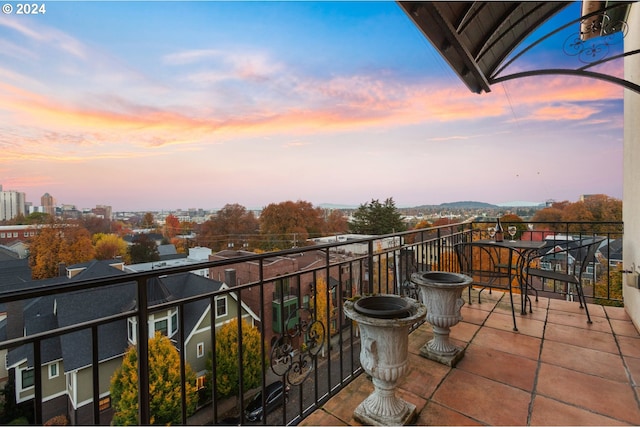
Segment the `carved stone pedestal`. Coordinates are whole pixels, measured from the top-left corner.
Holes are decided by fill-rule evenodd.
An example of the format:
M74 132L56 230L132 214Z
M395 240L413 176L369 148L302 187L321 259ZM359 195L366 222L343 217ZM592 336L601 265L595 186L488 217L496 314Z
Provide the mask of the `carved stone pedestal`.
M409 327L426 316L426 307L410 299L392 295L376 295L361 298L355 302L346 301L344 307L345 315L357 322L360 329L361 343L360 362L365 372L370 375L375 389L355 410L354 418L363 424L372 425L404 425L410 423L415 416L415 405L401 399L395 394L396 382L407 372L408 344Z
M472 284L472 278L463 274L433 271L412 274L411 281L419 286L422 298L427 308L426 320L433 326L434 337L426 344L420 350L422 356L427 358L452 367L464 356L464 349L458 347L451 343L449 339L450 329L462 320L460 310L465 303L461 296L464 289Z

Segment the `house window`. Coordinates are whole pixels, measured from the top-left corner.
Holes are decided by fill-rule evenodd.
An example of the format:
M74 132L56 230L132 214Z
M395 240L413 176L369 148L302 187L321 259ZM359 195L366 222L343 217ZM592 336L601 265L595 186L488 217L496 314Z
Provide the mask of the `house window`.
M129 320L128 318L128 337L129 341L133 344L136 344L136 328L137 324L136 319L134 319L130 318Z
M59 373L59 366L57 362L49 365L49 379L55 378L58 377Z
M197 389L198 390L205 388L206 378L205 374L201 376L198 376L197 379L196 383Z
M24 231L23 234L24 237L28 237L28 232L26 231Z
M18 236L18 232L13 232L13 237L17 238Z
M163 335L167 336L168 328L167 330L168 324L168 322L166 318L165 319L159 320L155 322L154 327L155 332L159 332Z
M173 335L177 332L178 328L178 316L177 309L171 316L171 335Z
M101 398L99 401L99 411L104 411L110 408L111 408L111 400L110 396L108 396Z
M153 337L157 331L163 335L171 337L178 331L178 312L176 307L163 312L157 312L150 317L149 322L149 331L150 337Z
M34 379L35 379L34 375L35 373L33 368L29 368L31 369L22 370L21 373L21 387L24 391L26 389L34 386Z
M216 298L216 317L221 317L226 315L227 313L227 299L225 295L224 297L222 297Z
M197 344L197 357L200 358L204 356L204 344L205 343L201 342Z
M3 232L1 233L0 234L0 238L5 238L5 233Z

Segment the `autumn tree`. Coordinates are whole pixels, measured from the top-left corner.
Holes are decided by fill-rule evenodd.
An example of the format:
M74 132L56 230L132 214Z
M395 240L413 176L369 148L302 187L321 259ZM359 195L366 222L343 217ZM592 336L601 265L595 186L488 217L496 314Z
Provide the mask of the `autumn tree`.
M419 241L424 241L432 238L438 234L435 230L430 230L428 231L422 231L415 233L409 234L405 236L405 243L410 244L415 243ZM415 230L422 230L427 229L433 227L433 224L427 220L423 219L416 223L412 229Z
M546 228L552 231L560 231L560 226L561 227L558 223L562 222L562 216L563 214L561 209L552 206L544 208L536 212L532 219L532 222L542 224L536 224L536 228Z
M340 210L334 209L335 210L326 211L326 216L324 229L322 234L339 234L348 232L348 221L344 214Z
M240 383L238 360L239 360L238 350L239 346L238 331L238 322L236 318L219 328L216 332L216 352L215 356L216 364L216 398L224 398L234 396L238 396ZM260 385L262 376L261 347L261 335L258 329L243 319L242 324L242 342L243 386L244 390L252 389ZM205 395L209 398L212 394L211 390L213 374L212 365L214 359L210 351L207 359Z
M253 246L252 238L256 236L259 231L259 223L254 214L243 206L236 204L227 204L214 215L211 219L200 225L198 235L198 243L202 246L208 247L215 251L225 249L231 246L237 248L249 247Z
M76 225L53 222L47 225L40 227L38 233L28 240L29 248L29 264L32 270L32 278L35 280L59 276L59 263L70 265L85 262L94 258L94 250L88 230Z
M113 232L112 227L111 221L110 219L92 215L83 216L80 220L80 224L89 231L90 234L93 235L100 233L107 234Z
M149 355L149 370L150 424L166 425L182 423L180 358L177 350L168 338L158 332L154 338L149 339L148 349ZM138 403L138 356L136 346L130 346L124 355L122 364L116 371L111 379L110 390L114 413L112 423L116 425L139 425L140 421L138 417L139 408ZM185 367L186 375L185 388L187 411L188 416L195 412L197 401L196 377L188 363Z
M152 229L156 227L156 223L154 215L150 212L146 212L143 217L142 222L141 224L142 228L148 229Z
M605 195L591 195L583 200L573 203L566 201L555 203L550 207L539 210L534 216L532 221L544 223L535 227L538 228L546 228L552 231L561 232L579 232L583 231L594 232L622 232L622 226L613 224L605 224L609 222L622 222L622 201ZM571 224L568 230L565 224L552 224L555 223L566 223L593 222L586 231L582 224Z
M180 231L180 222L178 218L172 214L170 214L165 218L164 236L171 239L177 235Z
M156 243L145 234L141 234L136 236L134 244L128 247L128 254L132 263L134 264L157 261L160 259Z
M117 257L128 257L128 245L122 238L114 234L107 234L99 233L93 235L92 240L95 250L95 258L98 260L104 260L113 259Z
M360 205L353 215L353 221L348 224L351 232L359 234L380 235L404 231L406 230L406 225L402 220L402 216L396 207L392 198L388 198L382 203L375 199L368 203Z
M70 226L63 229L63 237L59 251L59 257L60 261L68 265L90 261L95 258L95 251L91 239L91 235L85 228L76 226Z
M260 225L260 230L263 240L263 248L268 250L281 249L305 245L306 241L309 237L317 237L321 235L324 229L324 222L322 209L313 207L311 203L300 200L296 202L288 201L269 204L262 212L259 219Z
M600 305L619 306L623 306L623 292L622 288L624 279L622 266L618 266L617 268L611 268L607 275L606 268L599 276L595 285L595 303Z
M325 350L329 345L330 338L334 332L331 328L331 320L334 314L334 305L330 294L328 294L327 283L323 276L316 279L316 288L313 296L310 302L310 307L314 309L315 318L322 326L318 324L314 325L315 331L314 331L319 337L324 332L325 341L322 350L322 355L324 358Z

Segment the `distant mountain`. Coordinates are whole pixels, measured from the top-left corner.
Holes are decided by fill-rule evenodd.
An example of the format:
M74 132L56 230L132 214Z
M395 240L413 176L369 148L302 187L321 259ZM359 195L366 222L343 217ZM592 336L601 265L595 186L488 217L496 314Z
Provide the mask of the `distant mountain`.
M496 208L499 206L483 202L471 201L459 201L457 202L453 202L443 203L437 206L444 208L457 209L470 209L491 208Z
M356 209L360 206L346 205L327 203L322 203L318 205L320 206L318 207L325 209L336 209L340 210L345 209Z
M537 207L541 206L545 204L544 202L540 202L518 201L511 201L513 202L508 202L499 204L496 206L503 207Z

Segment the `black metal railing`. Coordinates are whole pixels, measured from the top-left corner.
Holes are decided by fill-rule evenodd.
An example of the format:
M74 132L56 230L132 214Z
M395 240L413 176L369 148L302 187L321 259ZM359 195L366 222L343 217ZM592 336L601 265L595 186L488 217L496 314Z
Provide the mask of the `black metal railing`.
M178 309L178 332L171 337L179 351L181 372L181 423L216 423L234 416L234 422L247 423L246 397L276 381L283 381L287 390L262 419L263 424L297 424L360 374L359 337L350 320L344 316L341 302L358 294L389 293L419 297L410 280L411 273L428 270L459 271L453 248L458 242L485 237L487 223L463 222L457 224L272 252L89 280L71 281L53 286L39 286L37 281L29 288L0 294L0 305L24 307L41 298L52 298L52 313L41 314L57 316L56 303L72 293L82 292L90 299L92 293L115 286L131 289L136 304L126 307L118 306L115 312L73 324L7 336L0 344L0 351L27 355L24 359L9 358L12 382L22 370L36 367L33 385L15 390L19 403L33 409L31 423L40 424L55 415L66 414L74 424L109 424L114 410L103 403L109 394L109 379L119 358L104 360L102 352L106 341L113 339L109 334L120 324L124 329L134 319L136 337L150 337L149 315L169 310ZM211 399L203 398L195 415L188 413L185 382L187 368L192 362L193 337L198 334L202 346L214 355L221 350L216 342L219 327L233 319L237 320L238 345L235 367L239 374L237 397L224 398L220 393L214 356L208 384ZM239 283L229 287L212 287L210 291L149 304L150 283L161 278L202 269L218 272L235 268ZM549 224L520 224L516 238L527 239L560 238L561 234L580 238L597 234L613 241L622 237L622 223L553 223ZM73 372L61 369L66 381L54 382L47 374L52 342L82 331L89 334L90 340L77 341L75 352L91 352L91 366L76 367ZM147 339L137 339L139 403L138 424L149 424L154 414L150 411L148 344ZM599 266L603 284L586 289L590 302L622 304L610 280L618 272L609 261ZM243 339L251 322L260 334L258 384L249 380L253 373L246 372ZM210 307L195 325L186 320L193 317L189 310L203 301ZM217 301L226 297L225 316L218 313ZM273 267L280 258L286 266L274 273ZM261 404L270 409L269 397L262 393ZM550 288L549 293L563 297L561 292ZM305 265L301 260L305 257L315 261ZM9 317L16 310L6 309ZM7 318L5 322L19 321Z

